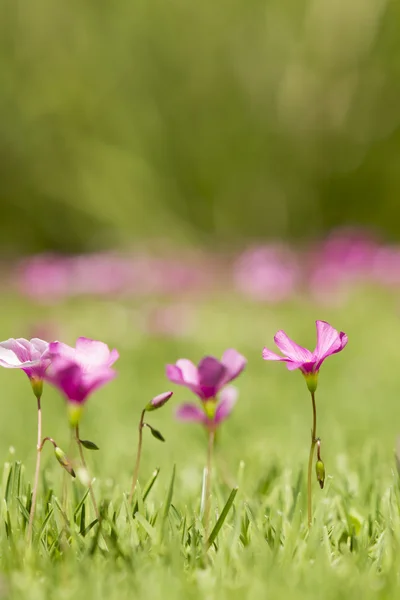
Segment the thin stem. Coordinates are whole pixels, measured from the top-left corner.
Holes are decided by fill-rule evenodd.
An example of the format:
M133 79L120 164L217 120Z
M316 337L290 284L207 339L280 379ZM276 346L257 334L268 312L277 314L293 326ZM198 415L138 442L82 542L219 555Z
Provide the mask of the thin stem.
M36 506L37 493L39 482L41 455L42 444L41 446L42 430L42 423L41 402L41 398L37 397L38 418L37 435L37 451L36 466L34 480L34 484L32 494L32 501L31 505L28 529L27 536L28 544L30 544L32 540L33 526L35 514Z
M131 490L128 503L130 504L132 503L134 493L136 488L139 471L142 449L143 434L144 420L146 410L144 409L141 414L141 417L139 422L138 431L139 431L138 444L136 460L133 475Z
M211 506L211 494L212 472L212 467L214 450L215 434L214 430L210 429L208 433L207 459L206 474L205 506L204 515L205 538L208 539L209 522Z
M79 450L82 465L86 472L89 474L86 462L84 456L82 445L80 440L79 431L79 425L76 425L75 432L75 437ZM93 506L96 516L99 521L100 515L97 504L93 488L91 481L90 474L88 478L89 479L88 486Z
M67 471L64 471L62 483L62 506L65 512L66 512L67 503L68 497L68 475ZM72 456L73 452L74 436L74 432L72 428L70 429L71 433L68 452L68 456Z
M312 471L314 452L317 441L316 434L316 414L315 393L311 392L312 405L313 411L313 422L311 436L311 442L309 458L308 467L308 524L310 528L312 524Z

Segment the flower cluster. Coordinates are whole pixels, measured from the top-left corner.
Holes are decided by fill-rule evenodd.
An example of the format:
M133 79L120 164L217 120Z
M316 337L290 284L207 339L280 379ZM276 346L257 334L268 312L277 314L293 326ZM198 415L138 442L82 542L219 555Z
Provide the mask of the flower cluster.
M63 393L68 403L72 425L79 421L82 406L91 393L115 377L116 373L111 367L118 358L118 353L115 349L110 351L107 345L102 342L82 337L77 340L75 348L57 341L51 343L35 338L29 341L24 339L10 339L0 343L0 364L7 368L19 368L26 373L30 381L34 392L37 397L42 396L43 380L51 383Z
M74 429L83 467L87 470L82 447L92 450L99 449L93 442L79 438L79 425L84 404L93 392L116 377L116 372L113 367L119 356L118 350L109 348L104 342L79 337L74 348L58 340L50 343L38 338L31 339L13 338L0 343L0 365L9 368L20 369L27 374L38 403L38 424L37 465L33 490L29 529L31 536L38 483L41 450L47 440L53 444L57 460L71 475L76 476L71 462L55 441L49 437L41 438L41 400L44 380L59 389L67 401L70 424ZM232 347L223 352L221 360L209 355L201 359L197 366L190 359L180 359L174 364L166 364L166 375L170 382L187 388L198 397L200 404L186 403L178 407L175 415L182 421L200 423L208 433L208 446L205 526L207 531L209 510L212 453L216 430L230 415L237 400L237 390L229 384L243 372L247 363L246 358ZM262 354L265 360L285 362L289 370L300 370L304 377L311 395L313 411L313 421L308 476L308 505L309 525L312 519L311 504L311 470L315 447L317 451L316 473L320 488L324 487L325 467L321 457L321 440L316 433L316 410L315 397L320 369L326 358L343 350L348 341L347 335L334 329L328 322L316 320L317 342L313 352L291 340L283 330L277 331L274 340L282 354L281 356L265 347ZM138 429L139 433L138 448L129 502L132 502L136 486L142 449L143 429L148 428L157 440L165 441L163 435L145 420L146 414L162 407L173 395L172 390L156 396L146 404L142 410ZM88 485L97 519L100 515L89 477Z

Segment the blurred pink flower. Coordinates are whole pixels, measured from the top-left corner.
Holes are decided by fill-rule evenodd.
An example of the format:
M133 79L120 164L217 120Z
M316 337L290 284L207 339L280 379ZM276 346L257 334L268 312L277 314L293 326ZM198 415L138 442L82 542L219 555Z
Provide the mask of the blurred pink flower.
M17 284L19 289L22 294L41 302L48 304L66 298L70 293L69 259L53 255L38 255L26 259L22 261L17 269Z
M177 361L175 365L168 364L166 368L166 374L168 379L174 383L185 386L195 393L202 400L207 400L211 398L215 398L219 391L228 383L237 377L242 372L246 365L246 359L234 349L229 349L224 352L221 361L212 356L207 356L202 359L197 368L189 359L181 359Z
M168 379L173 382L186 387L196 394L202 402L201 407L190 403L184 404L177 408L176 417L183 421L200 423L209 429L214 429L229 416L237 400L237 390L231 386L225 387L229 382L238 377L246 365L246 359L234 349L229 349L224 352L221 361L211 356L207 356L201 360L197 368L190 360L180 358L175 365L167 365L166 372Z
M109 381L115 378L116 373L111 367L119 356L117 350L110 351L107 345L102 342L82 337L77 339L75 348L60 342L54 342L49 345L48 355L51 359L51 366L46 370L45 379L59 389L65 396L70 406L71 419L76 424L80 416L80 407L87 399L89 395Z
M373 259L372 272L373 281L376 281L382 285L392 287L396 287L400 285L400 246L383 246L378 248Z
M219 399L215 405L213 404L205 410L199 406L191 403L186 403L178 407L176 411L176 416L180 421L199 423L210 429L214 429L229 417L236 403L238 396L237 389L232 386L226 386L220 393Z
M367 281L371 279L375 257L379 247L378 243L372 236L361 230L349 228L336 230L321 244L314 249L310 262L309 281L309 287L312 294L319 300L325 301L331 304L343 298L349 289L349 285L362 281Z
M257 301L278 302L287 299L295 293L300 277L300 267L294 253L287 246L277 245L261 246L248 249L239 257L234 266L234 281L237 289L245 296Z

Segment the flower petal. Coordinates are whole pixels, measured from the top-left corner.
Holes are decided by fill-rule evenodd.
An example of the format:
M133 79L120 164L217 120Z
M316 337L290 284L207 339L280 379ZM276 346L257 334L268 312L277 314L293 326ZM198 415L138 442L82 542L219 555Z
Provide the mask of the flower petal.
M228 386L221 391L220 396L220 400L217 406L214 420L217 425L222 422L227 418L228 418L236 403L238 398L238 392L236 388L232 386Z
M7 368L20 368L23 363L18 357L17 355L10 347L9 341L0 343L0 364Z
M343 332L339 332L335 329L327 322L318 320L316 321L317 335L317 344L314 352L314 356L316 361L316 369L318 370L324 360L329 356L342 350L346 345L348 341L347 335Z
M205 414L203 410L198 406L193 404L188 403L182 405L178 407L175 414L178 419L185 422L193 422L205 424L208 422Z
M102 365L109 365L113 363L119 356L116 350L113 351L113 356L111 359L111 354L108 345L100 341L90 339L83 337L79 337L76 342L76 360L83 365L90 367L96 367ZM110 364L110 358L112 361Z
M245 367L247 363L247 359L234 349L232 348L225 351L222 357L221 362L226 368L227 372L224 378L224 383L228 383L237 377L242 372Z
M293 361L298 362L309 362L313 360L313 354L307 349L298 345L292 340L291 340L283 330L279 330L274 337L274 341L283 354Z
M183 380L187 384L193 385L197 385L199 380L198 371L197 367L188 359L180 359L176 362L176 366L181 370Z
M47 350L49 346L49 343L39 338L31 338L30 342L34 349L41 355L43 355Z
M262 352L262 356L264 360L283 361L287 361L290 360L286 357L281 356L269 350L268 348L264 347Z
M81 368L75 363L66 363L63 359L57 360L57 359L53 361L50 369L46 373L46 380L63 392L69 401L77 402L80 403L84 401L86 397L85 390L80 385Z
M198 368L199 384L203 399L213 398L218 392L220 388L223 384L227 373L227 368L218 360L214 357L210 356L205 356L200 362Z
M64 343L57 341L50 343L48 349L46 353L46 357L53 358L57 357L62 357L67 360L71 360L74 361L76 357L76 350L70 346Z
M166 376L170 381L179 385L184 385L185 383L181 369L179 369L176 365L168 364L166 366Z

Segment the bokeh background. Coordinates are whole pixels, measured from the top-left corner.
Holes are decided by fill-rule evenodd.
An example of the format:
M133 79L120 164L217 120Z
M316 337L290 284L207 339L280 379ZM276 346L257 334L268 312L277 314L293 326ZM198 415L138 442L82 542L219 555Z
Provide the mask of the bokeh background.
M134 3L97 0L37 0L34 4L3 0L0 23L0 248L4 256L47 250L74 252L125 246L165 238L178 244L194 243L217 247L236 246L249 239L307 239L319 237L338 225L366 225L396 241L400 235L400 131L400 43L398 32L400 5L394 0L267 0L228 0L188 3L181 0L140 0Z
M195 2L154 0L108 2L104 0L34 1L2 0L0 22L0 195L1 339L36 336L73 343L78 335L101 339L119 350L118 379L89 401L82 430L102 448L90 457L101 486L117 481L127 490L136 442L136 422L144 402L171 386L164 376L165 364L186 356L196 362L206 354L219 355L233 345L249 359L248 370L239 380L241 399L223 434L221 445L232 478L241 459L250 464L249 491L274 462L295 468L306 463L310 413L307 392L299 375L260 360L263 345L273 346L273 335L281 327L302 344L315 347L314 319L322 318L349 334L349 347L324 365L319 413L327 470L334 474L345 468L341 456L347 452L354 464L377 446L386 458L386 473L393 467L392 451L400 425L399 387L395 368L400 284L400 39L399 35L400 3L395 0L229 0ZM203 431L176 423L171 414L178 401L189 400L188 392L178 389L170 404L153 417L169 442L162 448L152 439L143 459L143 479L159 463L163 468L163 485L167 485L172 462L177 462L183 489L200 490L204 450ZM35 402L23 373L1 370L2 417L0 421L1 455L22 459L32 473L35 443ZM44 400L45 432L68 446L68 428L62 399L56 391L47 388ZM53 465L55 482L59 479L58 465Z

